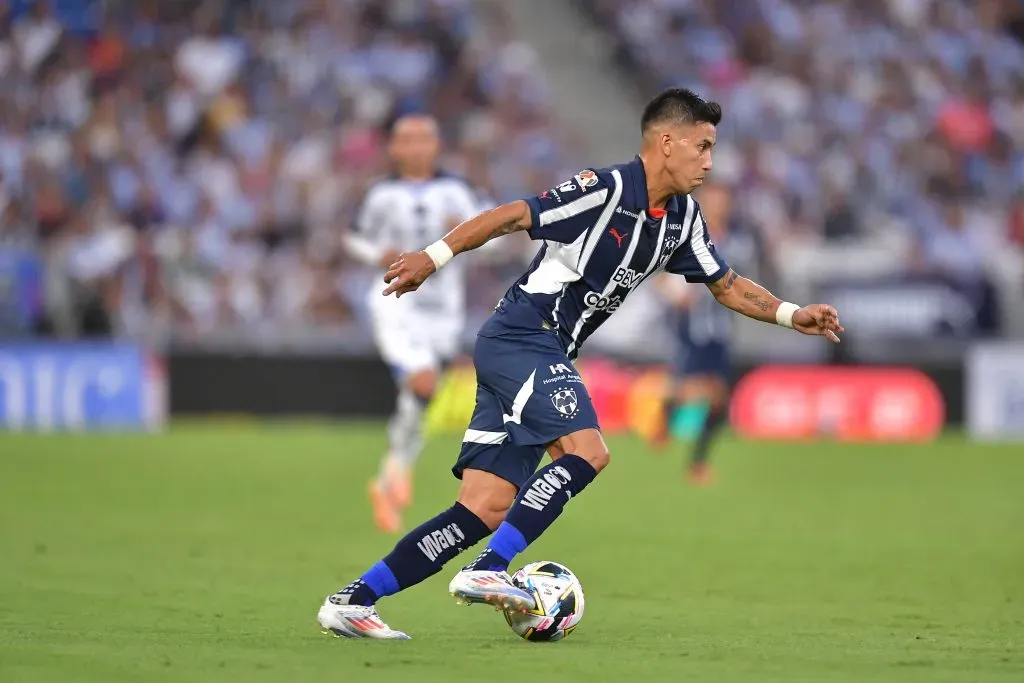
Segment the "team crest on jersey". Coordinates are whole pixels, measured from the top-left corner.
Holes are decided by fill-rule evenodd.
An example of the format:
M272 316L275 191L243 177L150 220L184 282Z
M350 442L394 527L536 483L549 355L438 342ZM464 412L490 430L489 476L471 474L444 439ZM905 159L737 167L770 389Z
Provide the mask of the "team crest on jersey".
M575 179L581 188L587 188L596 185L598 181L598 176L593 170L585 169L575 175Z
M680 242L677 236L671 235L667 235L665 239L663 250L659 258L658 268L664 268L678 246Z
M568 388L562 388L551 394L551 400L554 407L559 414L565 419L569 419L577 414L579 406L577 395L574 389Z

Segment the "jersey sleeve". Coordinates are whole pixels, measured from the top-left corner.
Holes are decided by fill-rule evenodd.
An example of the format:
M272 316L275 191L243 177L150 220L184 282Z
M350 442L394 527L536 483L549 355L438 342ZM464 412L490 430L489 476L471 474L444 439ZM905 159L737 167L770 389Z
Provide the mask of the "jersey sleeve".
M728 264L718 252L714 244L710 239L702 213L698 207L688 239L677 246L665 267L666 272L684 276L687 282L700 283L708 283L715 282L726 274L729 269Z
M383 255L385 251L382 244L383 234L382 226L386 216L384 204L381 200L381 194L376 187L371 186L367 191L353 214L348 233L344 235L343 244L346 251L353 258L364 265L376 266Z
M597 217L608 200L609 189L607 184L594 170L581 170L574 177L555 187L537 196L526 199L531 213L531 226L529 233L533 239L549 240L562 243L571 243L593 225Z
M379 186L375 185L369 188L356 208L353 215L350 229L352 233L357 234L364 238L371 238L379 233L381 226L386 215L384 204L381 200L383 195L379 190Z

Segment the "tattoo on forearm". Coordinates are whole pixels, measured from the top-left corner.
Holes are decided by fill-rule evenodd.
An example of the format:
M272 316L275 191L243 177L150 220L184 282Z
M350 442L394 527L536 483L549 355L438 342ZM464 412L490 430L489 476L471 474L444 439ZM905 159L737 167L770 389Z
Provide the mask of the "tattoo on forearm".
M488 240L514 232L519 229L519 219L512 219L500 225L489 234Z
M727 289L731 288L733 284L738 277L737 273L733 270L730 269L725 278L724 284L724 288Z
M755 292L745 292L744 297L763 312L767 312L771 307L771 302L766 300L759 294Z

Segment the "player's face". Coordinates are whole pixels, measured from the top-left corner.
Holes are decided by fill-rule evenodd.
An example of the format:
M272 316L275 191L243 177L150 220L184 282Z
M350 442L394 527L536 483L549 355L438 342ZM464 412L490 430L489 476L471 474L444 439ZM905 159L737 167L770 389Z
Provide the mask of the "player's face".
M665 146L666 158L666 166L674 182L676 190L682 194L688 194L701 185L712 166L712 151L716 142L716 129L712 124L705 122L680 125L671 127Z
M424 116L411 116L400 119L395 125L389 145L389 152L396 164L401 175L425 176L433 173L440 148L439 137L436 124L432 118Z

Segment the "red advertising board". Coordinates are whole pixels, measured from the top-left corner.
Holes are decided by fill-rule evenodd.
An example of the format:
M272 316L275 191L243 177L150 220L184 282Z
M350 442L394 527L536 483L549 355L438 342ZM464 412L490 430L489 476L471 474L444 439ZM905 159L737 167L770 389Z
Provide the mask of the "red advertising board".
M732 427L742 435L753 438L799 439L829 436L840 440L863 441L915 441L933 439L942 429L945 411L940 391L924 373L908 368L803 366L764 366L745 375L735 389L731 407Z

